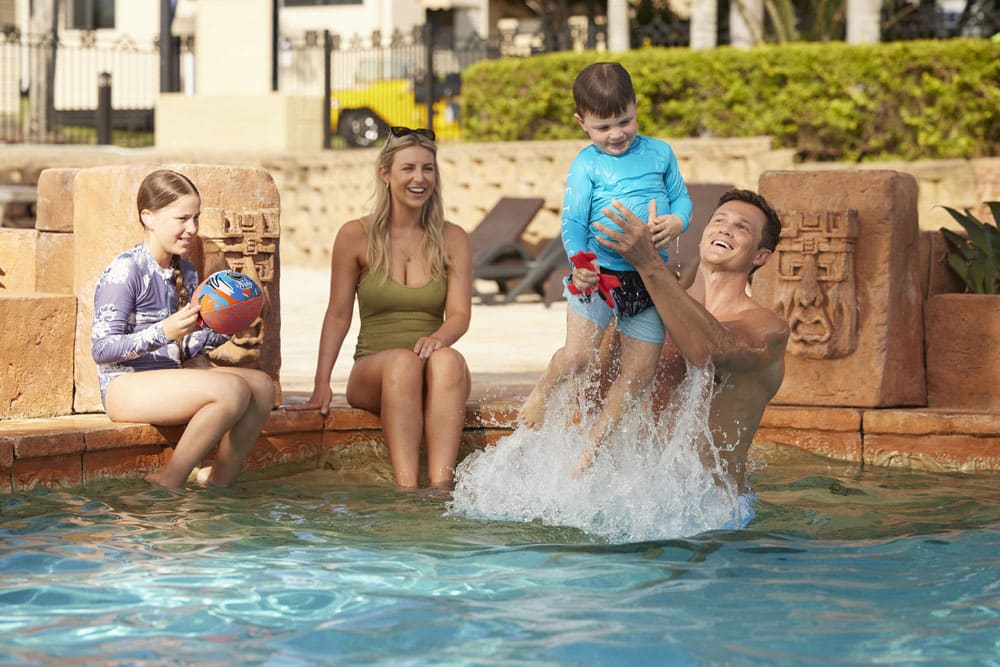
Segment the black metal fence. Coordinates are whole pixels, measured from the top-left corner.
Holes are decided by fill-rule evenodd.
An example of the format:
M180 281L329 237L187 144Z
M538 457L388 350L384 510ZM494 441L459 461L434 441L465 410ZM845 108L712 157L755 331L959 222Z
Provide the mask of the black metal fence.
M280 39L277 57L278 88L281 92L327 98L331 117L325 125L324 146L373 146L393 125L433 126L443 140L459 135L461 74L470 64L485 59L523 56L582 47L592 49L606 42L605 26L592 19L544 23L538 32L526 33L502 29L487 38L460 39L449 29L426 25L406 33L358 35L349 38L317 31ZM107 143L133 147L153 145L154 102L160 90L161 61L158 41L140 45L122 37L112 40L95 31L76 31L58 36L26 37L13 28L0 34L0 143ZM889 0L883 11L883 40L988 36L1000 31L1000 0L971 0L960 15L944 13L933 0ZM631 46L688 46L689 22L662 11L635 16L631 32ZM808 28L818 22L804 15L795 19L802 35L815 39L842 39L842 22L815 36ZM728 44L729 0L719 0L717 43ZM193 38L181 43L177 60L192 63ZM184 78L189 67L172 64L182 91L193 84ZM765 30L772 38L776 28L769 17Z
M105 143L131 147L148 146L153 144L153 106L159 87L159 49L157 43L139 44L124 38L107 39L99 33L90 31L74 32L70 35L29 37L15 30L9 30L0 35L0 143L94 144Z

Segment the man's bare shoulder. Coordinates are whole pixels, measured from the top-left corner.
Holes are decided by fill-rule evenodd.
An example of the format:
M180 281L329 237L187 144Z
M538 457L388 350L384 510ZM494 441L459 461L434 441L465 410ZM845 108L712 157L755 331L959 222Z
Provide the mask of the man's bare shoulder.
M789 329L786 320L774 311L749 298L741 303L739 307L720 315L720 323L727 331L726 344L721 345L714 359L717 368L725 368L730 370L756 372L773 365L782 363L789 335Z

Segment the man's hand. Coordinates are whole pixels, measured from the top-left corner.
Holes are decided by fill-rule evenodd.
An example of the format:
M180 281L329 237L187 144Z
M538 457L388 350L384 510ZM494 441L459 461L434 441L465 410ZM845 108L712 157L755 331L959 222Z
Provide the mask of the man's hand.
M639 271L641 265L651 262L663 262L653 242L650 226L644 223L630 210L615 199L612 203L615 210L605 208L601 210L607 217L621 228L620 232L606 226L599 222L594 222L594 227L608 238L595 234L595 240L606 247L617 252ZM657 218L655 200L651 200L649 207L649 224L654 224Z

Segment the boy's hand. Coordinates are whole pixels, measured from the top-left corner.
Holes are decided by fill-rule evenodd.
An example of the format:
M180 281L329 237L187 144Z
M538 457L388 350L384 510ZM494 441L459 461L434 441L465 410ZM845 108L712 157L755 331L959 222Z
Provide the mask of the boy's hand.
M660 216L655 216L649 226L652 240L657 250L661 250L682 233L683 227L683 223L679 216L672 214L667 214Z
M599 266L596 260L593 264L594 270L582 268L573 267L571 275L572 284L581 292L585 293L596 288L599 280Z

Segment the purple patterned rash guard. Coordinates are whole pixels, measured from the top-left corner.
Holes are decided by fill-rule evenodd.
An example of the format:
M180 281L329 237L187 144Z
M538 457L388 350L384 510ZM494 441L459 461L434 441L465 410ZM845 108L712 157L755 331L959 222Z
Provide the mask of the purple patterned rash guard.
M143 242L117 257L102 274L95 289L94 313L91 345L92 355L97 365L102 404L110 381L122 373L181 367L181 356L177 341L167 340L162 321L177 310L178 296L172 269L159 266ZM199 353L223 344L229 338L205 328L188 334L183 340L184 358L191 358ZM197 272L192 264L182 259L180 268L189 294L193 294L199 283Z
M619 271L634 270L620 255L596 242L592 223L597 221L615 230L620 229L601 212L605 208L613 209L610 202L617 200L626 206L641 220L647 221L649 200L656 199L657 215L672 213L681 218L685 231L690 221L693 205L679 170L675 154L667 142L637 135L628 150L620 156L607 155L591 144L578 153L568 172L561 225L562 242L569 258L579 251L595 252L600 266ZM660 253L665 261L669 258L664 248Z

